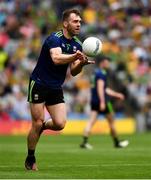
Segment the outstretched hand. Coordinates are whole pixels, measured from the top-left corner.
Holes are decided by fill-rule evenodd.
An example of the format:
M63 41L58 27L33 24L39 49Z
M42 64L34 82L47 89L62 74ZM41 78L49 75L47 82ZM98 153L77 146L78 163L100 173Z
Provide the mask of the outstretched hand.
M80 60L81 61L85 59L85 55L80 51L78 49L76 52L76 58Z
M89 60L87 56L80 51L78 50L76 53L77 58L80 60L80 63L82 66L90 64L95 64L95 61Z
M89 60L87 56L85 58L85 62L80 62L84 65L93 64L95 64L95 61L93 60Z
M120 94L119 92L118 97L120 100L124 100L125 98L125 97L121 92Z

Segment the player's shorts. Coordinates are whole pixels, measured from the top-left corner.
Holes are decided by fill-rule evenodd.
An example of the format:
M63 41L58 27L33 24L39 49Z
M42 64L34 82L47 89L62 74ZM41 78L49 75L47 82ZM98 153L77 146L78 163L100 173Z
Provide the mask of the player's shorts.
M28 90L28 102L37 104L38 103L45 103L47 105L53 105L61 103L65 103L64 102L63 90L61 89L51 89L48 87L41 85L37 83L33 80L30 79Z
M99 103L95 104L96 103L91 103L91 110L97 111L99 113L107 114L115 112L114 111L114 110L111 102L109 100L106 104L106 107L104 111L101 111L100 108L100 104Z

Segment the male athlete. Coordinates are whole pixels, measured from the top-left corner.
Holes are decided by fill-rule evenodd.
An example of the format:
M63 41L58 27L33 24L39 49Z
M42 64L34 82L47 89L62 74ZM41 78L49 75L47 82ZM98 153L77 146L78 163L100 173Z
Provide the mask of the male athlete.
M101 113L105 114L106 117L108 121L111 133L112 139L113 137L114 146L118 148L119 147L125 147L128 145L128 141L127 140L121 141L118 139L115 127L113 116L113 110L112 105L109 99L109 95L110 96L124 100L124 95L120 93L114 91L108 87L107 86L107 71L106 71L109 67L109 63L110 59L108 57L102 56L97 60L98 64L98 68L95 71L95 72L94 76L92 80L91 99L91 111L90 118L84 130L83 141L81 145L79 146L82 148L88 149L92 149L92 144L91 146L88 142L88 138L90 134L91 130L97 119L98 114Z
M82 49L80 41L75 36L79 34L81 25L81 19L80 12L75 9L70 9L63 12L62 20L63 24L63 29L57 32L51 34L45 41L42 47L40 55L36 66L31 75L30 80L29 87L28 100L30 103L30 107L32 119L32 126L27 138L28 154L25 161L25 166L27 170L37 170L35 155L35 151L37 143L43 130L48 129L58 131L56 130L61 130L65 127L66 119L66 109L63 96L62 85L65 79L68 66L70 67L71 74L74 76L81 72L84 65L95 63L91 61L89 62L86 56L82 53ZM44 120L44 106L46 107L52 119Z

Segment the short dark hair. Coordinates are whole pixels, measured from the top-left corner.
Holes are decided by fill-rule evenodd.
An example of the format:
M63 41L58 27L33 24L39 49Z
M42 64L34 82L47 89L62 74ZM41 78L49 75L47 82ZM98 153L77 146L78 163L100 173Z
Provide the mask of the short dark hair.
M62 21L64 21L68 19L71 13L73 13L81 17L81 14L79 10L77 9L68 9L64 11L62 17Z
M107 56L103 55L100 55L96 56L96 61L98 64L104 61L105 60L111 61L111 58Z

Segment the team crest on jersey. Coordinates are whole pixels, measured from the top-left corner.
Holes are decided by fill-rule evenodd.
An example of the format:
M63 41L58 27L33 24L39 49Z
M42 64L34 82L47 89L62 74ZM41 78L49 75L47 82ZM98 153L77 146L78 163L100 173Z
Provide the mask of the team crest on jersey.
M73 52L76 52L77 51L77 47L75 46L73 46Z
M66 44L67 51L69 51L71 45L70 44Z

